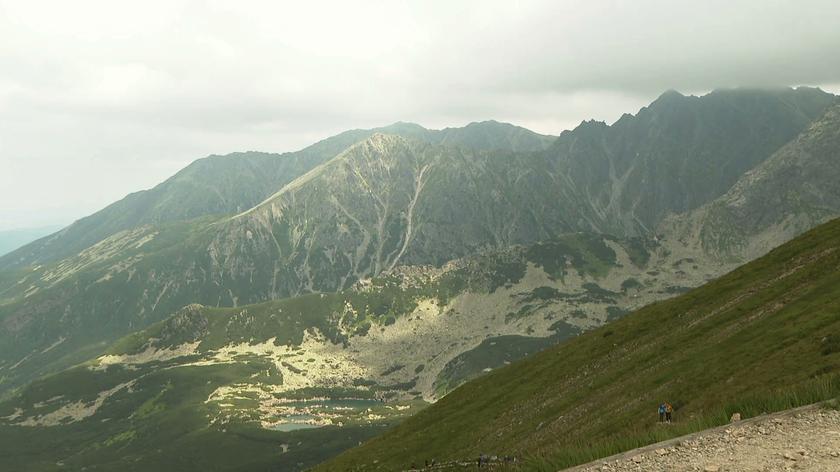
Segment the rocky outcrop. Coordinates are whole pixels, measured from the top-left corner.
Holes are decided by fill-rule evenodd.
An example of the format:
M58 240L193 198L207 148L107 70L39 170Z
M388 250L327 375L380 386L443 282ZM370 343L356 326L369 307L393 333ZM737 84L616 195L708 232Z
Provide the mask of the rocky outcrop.
M670 216L661 226L660 232L696 250L723 258L752 259L817 225L840 215L840 139L840 105L835 105L797 137L764 162L742 176L726 194L690 213Z

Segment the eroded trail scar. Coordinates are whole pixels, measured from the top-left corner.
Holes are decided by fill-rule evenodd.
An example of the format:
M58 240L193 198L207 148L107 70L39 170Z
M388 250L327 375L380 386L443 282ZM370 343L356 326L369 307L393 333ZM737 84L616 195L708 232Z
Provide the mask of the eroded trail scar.
M419 170L415 170L414 192L411 199L408 204L406 217L407 223L406 231L400 251L393 260L388 268L389 271L394 268L404 253L412 238L413 234L414 210L419 199L421 193L428 179L423 180L426 173L432 165L428 164L423 166Z

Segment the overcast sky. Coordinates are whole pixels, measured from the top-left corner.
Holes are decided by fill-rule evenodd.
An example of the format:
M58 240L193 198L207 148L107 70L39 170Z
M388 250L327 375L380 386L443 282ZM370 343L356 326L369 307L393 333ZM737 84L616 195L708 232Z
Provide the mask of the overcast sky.
M727 86L815 85L840 93L840 1L796 1L673 1L414 1L257 2L147 1L0 1L0 229L70 222L136 190L152 187L193 160L209 154L244 150L291 151L346 129L374 127L402 120L437 128L493 118L514 123L554 135L588 118L612 122L625 112L634 112L670 87L689 94Z

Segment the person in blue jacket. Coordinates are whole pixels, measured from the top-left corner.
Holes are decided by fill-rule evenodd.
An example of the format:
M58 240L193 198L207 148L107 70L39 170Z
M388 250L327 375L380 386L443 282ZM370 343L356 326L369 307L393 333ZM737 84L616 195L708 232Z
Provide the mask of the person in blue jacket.
M660 423L664 423L666 418L666 403L664 402L659 405L658 411L659 415L659 421Z

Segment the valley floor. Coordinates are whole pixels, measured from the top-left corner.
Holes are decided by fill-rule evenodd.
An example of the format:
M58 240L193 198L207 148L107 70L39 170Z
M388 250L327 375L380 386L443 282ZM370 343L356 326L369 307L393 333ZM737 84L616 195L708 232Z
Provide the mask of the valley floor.
M671 440L573 468L567 470L576 472L639 471L720 471L772 471L795 470L827 472L840 470L840 411L811 406L755 418Z

